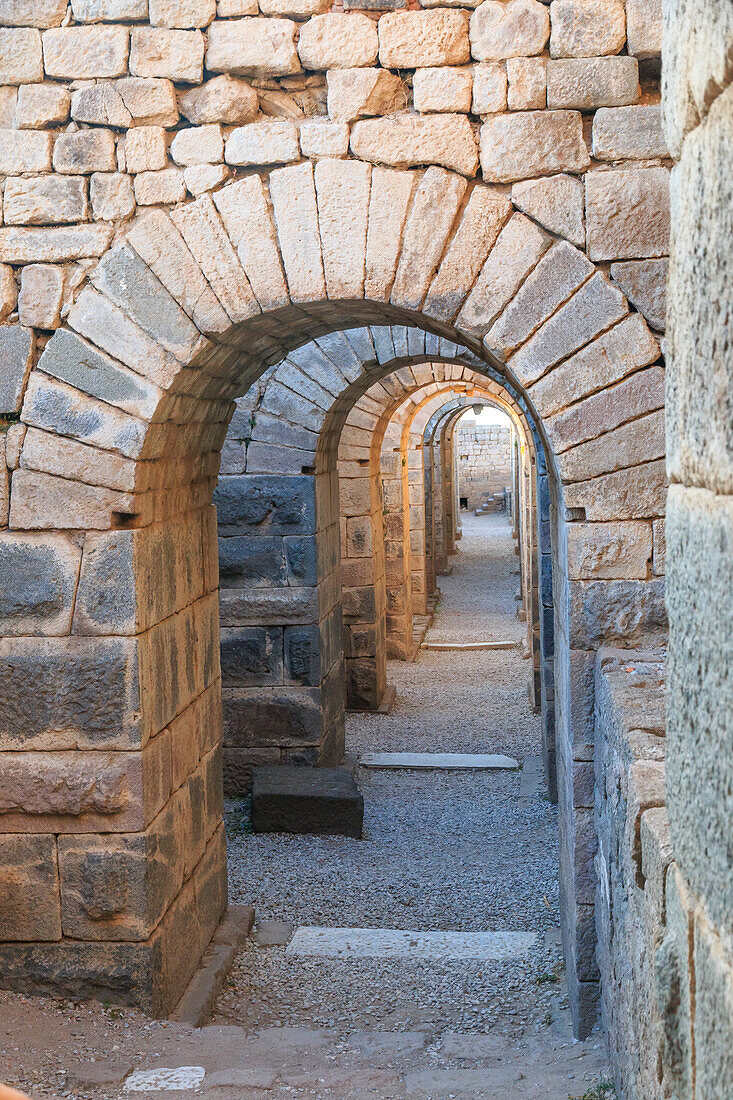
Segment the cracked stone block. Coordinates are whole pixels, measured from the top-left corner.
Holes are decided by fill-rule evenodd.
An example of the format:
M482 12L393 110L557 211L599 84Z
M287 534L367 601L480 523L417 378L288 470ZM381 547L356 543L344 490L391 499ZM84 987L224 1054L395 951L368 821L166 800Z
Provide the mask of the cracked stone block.
M179 118L175 88L170 79L126 77L115 81L95 84L79 88L72 93L71 114L76 121L110 126L125 129L133 125L156 125L168 127L175 126Z
M380 68L358 68L335 69L327 72L328 110L331 119L347 122L371 116L389 115L401 109L406 103L406 91L400 76Z
M513 184L511 194L512 204L553 233L565 238L581 249L585 244L584 195L583 183L574 176L562 174L543 179L528 180Z

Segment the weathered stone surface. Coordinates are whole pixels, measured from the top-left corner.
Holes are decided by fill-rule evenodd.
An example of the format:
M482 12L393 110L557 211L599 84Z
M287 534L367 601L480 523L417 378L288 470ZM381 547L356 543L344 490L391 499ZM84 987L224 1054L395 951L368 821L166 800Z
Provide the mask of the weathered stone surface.
M322 158L337 157L344 157L348 154L349 136L349 129L348 124L340 122L331 122L327 120L305 120L300 127L300 145L303 156L317 160Z
M0 86L0 129L12 129L15 125L15 112L19 90L17 86Z
M208 124L178 131L170 146L170 154L175 163L181 166L220 162L223 158L223 135L220 124Z
M125 137L124 148L125 171L132 173L160 170L168 166L168 155L165 129L158 126L137 126L130 130Z
M4 176L50 171L51 165L52 134L4 129L0 131L0 173Z
M66 0L11 0L5 6L3 12L3 22L9 26L30 26L44 29L61 24L66 14L67 6Z
M6 532L1 536L3 585L0 595L0 622L3 634L10 636L27 634L40 635L60 635L70 632L71 615L81 559L80 548L64 535L37 535Z
M473 94L471 111L475 114L484 115L506 110L507 102L507 78L505 70L501 65L494 63L486 63L474 66Z
M226 75L222 75L207 81L202 87L192 89L180 97L180 111L189 121L197 125L213 123L226 123L235 125L252 121L256 117L258 110L258 96L256 90L245 81Z
M297 476L287 477L256 475L220 479L215 494L220 534L264 533L274 535L311 534L315 529L314 479Z
M60 940L61 934L58 873L56 855L56 838L52 835L0 835L0 862L4 883L2 905L0 912L0 934L5 941Z
M593 124L593 156L601 160L620 160L646 159L669 156L661 125L661 113L659 105L639 105L614 108L603 108L595 114Z
M579 113L568 111L532 111L504 114L484 121L480 136L482 177L488 182L506 182L562 172L578 172L590 167L590 158L583 136L582 117Z
M453 68L445 67L418 69L413 76L413 99L415 110L423 113L432 112L448 112L452 111L469 112L471 107L473 79L469 68Z
M669 261L665 259L623 262L612 264L610 268L611 276L634 306L644 315L651 326L658 331L664 331L666 318L666 289Z
M259 14L259 8L257 0L217 0L217 13L220 18L227 18L247 16L255 16Z
M376 61L379 46L377 32L374 22L362 13L347 14L330 13L312 17L302 28L298 42L298 54L305 69L320 70L336 68L346 68L371 65Z
M69 116L71 96L68 90L61 85L50 84L32 84L22 85L18 90L17 102L14 115L14 125L20 129L41 129L47 126L65 123Z
M149 13L150 23L155 26L184 29L206 27L216 17L216 0L149 0Z
M666 255L669 249L670 208L669 201L669 170L653 167L589 172L586 176L586 208L588 251L592 260L647 258Z
M615 385L588 397L572 407L544 420L553 448L557 453L617 427L621 424L664 406L664 369L657 366L634 374Z
M276 233L263 184L259 176L251 176L228 186L214 194L214 201L246 273L256 297L263 309L270 309L286 304L289 299L277 245Z
M666 499L667 483L664 460L651 462L603 475L587 481L581 481L565 487L565 504L567 508L585 509L585 518L590 521L605 521L654 517L664 515Z
M129 49L129 33L126 28L111 26L90 26L53 29L43 33L43 59L46 76L63 79L100 78L120 77L126 75Z
M203 164L190 166L184 169L184 180L187 190L195 197L209 192L221 186L230 177L230 170L223 164Z
M5 223L9 225L45 225L71 223L86 220L88 215L87 206L86 181L81 177L42 176L29 178L12 178L7 180L5 185L3 210Z
M581 110L627 105L637 103L640 96L638 62L634 57L576 58L549 60L547 64L547 109L567 108Z
M247 19L216 22L209 29L206 56L206 67L209 71L237 74L247 76L274 77L301 72L301 65L295 45L296 22L285 19Z
M108 249L113 229L107 225L95 225L51 228L47 229L12 227L0 230L0 262L14 263L39 262L62 262L87 257L99 257Z
M551 8L552 32L550 38L550 57L596 57L609 54L617 54L624 47L626 35L626 22L624 6L621 0L552 0Z
M574 447L558 456L558 466L564 483L586 480L607 473L665 457L664 411L660 409L611 431L595 439ZM655 562L657 556L655 531Z
M359 162L342 162L329 159L318 163L314 173L326 288L330 298L361 298L363 294L371 167Z
M368 227L365 284L365 296L385 301L389 296L397 264L402 231L407 214L407 209L416 181L415 174L376 167L372 171L372 179Z
M507 106L511 111L542 109L546 106L547 72L546 58L509 58L506 63L508 85Z
M641 58L660 57L662 48L662 0L626 0L627 42L629 54Z
M428 163L436 164L470 177L474 175L478 162L478 152L471 124L464 115L437 115L422 117L401 115L388 119L369 119L358 121L352 126L350 146L355 157L376 163L402 167Z
M148 18L148 0L72 0L72 9L74 20L83 23L112 22L143 21Z
M0 326L0 354L3 366L0 382L0 412L6 415L13 415L19 412L24 388L31 366L35 344L32 331L17 324Z
M265 14L271 15L300 17L316 15L329 11L331 6L328 0L263 0L260 4L260 10Z
M163 78L179 82L198 84L203 80L204 38L200 31L174 30L150 27L133 29L131 33L129 68L133 76L149 78Z
M133 125L157 125L167 127L175 126L179 117L174 84L168 79L127 77L116 81L91 85L76 90L72 96L71 110L72 118L80 122L107 125L125 129Z
M130 176L122 173L93 173L90 180L90 198L94 220L111 221L125 218L134 212L135 204L133 185Z
M141 206L166 205L171 205L181 201L185 198L186 188L182 171L177 168L168 168L159 171L141 172L134 178L134 193L137 204Z
M252 821L255 832L307 833L361 837L363 820L363 798L358 790L352 772L346 768L311 768L278 766L254 768L253 772Z
M114 171L116 167L116 148L114 136L110 130L98 129L61 134L56 140L53 152L53 166L55 171L64 174L90 174L94 172Z
M56 329L60 323L60 313L64 297L65 269L59 266L30 264L24 267L21 274L21 288L18 300L19 317L22 325L47 329Z
M567 528L568 544L568 575L574 579L647 579L650 567L652 551L652 524L638 521L614 523L570 523Z
M526 276L538 262L551 243L551 238L521 214L515 214L502 230L482 269L475 285L458 316L457 325L467 331L483 335L511 299Z
M512 185L511 198L513 204L551 232L565 238L578 247L583 247L585 243L584 194L582 181L568 175L557 175L545 179L529 180Z
M226 142L225 158L227 163L235 165L262 164L279 164L288 163L299 159L300 151L297 128L294 122L282 119L251 123L233 130Z
M328 99L328 113L335 120L349 122L360 118L391 114L402 108L406 102L406 90L399 76L381 68L346 68L330 70L327 75Z
M145 434L144 425L139 421L119 411L78 393L68 386L38 372L33 372L29 379L22 410L23 422L56 434L52 441L62 436L103 448L129 458L138 458ZM63 448L63 441L58 443L58 449Z
M485 0L472 15L470 21L470 39L472 56L478 60L496 60L541 54L545 47L550 34L550 19L546 5L534 0L509 0L503 3L496 0Z
M5 321L7 318L15 309L18 297L18 288L14 277L13 268L8 265L2 264L0 267L0 321Z
M379 36L379 61L384 68L402 69L464 64L470 60L471 52L468 34L468 23L464 13L443 8L426 11L393 12L381 17L378 24Z
M247 278L211 198L207 196L172 213L171 217L233 322L245 320L260 311Z
M427 170L413 198L413 204L403 234L402 248L390 301L405 308L418 309L427 291L429 283L443 253L446 241L466 189L465 179L434 167Z
M36 83L43 80L43 65L41 49L41 34L36 28L13 28L1 27L0 32L0 82L5 85L16 85Z

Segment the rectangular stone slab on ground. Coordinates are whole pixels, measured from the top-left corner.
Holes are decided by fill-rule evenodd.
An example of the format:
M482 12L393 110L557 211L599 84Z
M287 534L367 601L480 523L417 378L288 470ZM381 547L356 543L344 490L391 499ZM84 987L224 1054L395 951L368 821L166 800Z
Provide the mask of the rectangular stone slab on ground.
M519 764L517 760L508 756L492 754L427 753L395 752L391 753L365 753L359 759L359 764L364 767L373 768L407 768L460 770L519 769Z
M285 952L289 955L342 958L379 957L438 959L442 958L492 960L514 958L526 955L536 942L535 933L511 931L464 932L460 931L413 931L396 929L332 928L305 926L297 929Z
M330 768L280 765L254 768L251 812L254 832L282 832L302 834L339 835L361 838L363 822L363 798L358 789L352 773L348 768Z

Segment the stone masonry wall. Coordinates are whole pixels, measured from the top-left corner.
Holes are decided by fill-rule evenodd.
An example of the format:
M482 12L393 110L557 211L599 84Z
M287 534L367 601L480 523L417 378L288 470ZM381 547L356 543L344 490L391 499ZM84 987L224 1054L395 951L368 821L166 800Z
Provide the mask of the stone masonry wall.
M460 498L466 498L468 510L477 509L488 497L501 492L507 487L511 487L511 429L495 425L487 426L468 423L464 418L457 431L457 458L459 485L458 492Z

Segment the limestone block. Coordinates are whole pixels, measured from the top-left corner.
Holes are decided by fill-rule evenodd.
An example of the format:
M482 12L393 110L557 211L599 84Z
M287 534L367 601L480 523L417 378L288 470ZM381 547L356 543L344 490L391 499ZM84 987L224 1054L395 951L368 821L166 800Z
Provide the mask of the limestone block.
M733 967L730 956L730 950L701 912L695 919L694 942L694 1031L695 1087L699 1094L715 1100L724 1096L725 1083L731 1071L731 1015L733 1011Z
M461 305L474 283L503 226L513 212L508 196L492 188L476 184L472 191L459 226L443 259L430 288L423 312L443 320L453 320Z
M3 8L3 23L8 26L28 26L44 28L60 25L66 15L67 6L67 0L10 0Z
M226 141L225 158L227 163L235 165L260 164L283 164L300 159L300 151L297 127L293 121L283 119L251 123L233 130Z
M102 83L81 88L73 93L71 112L74 119L81 122L108 125L125 129L134 125L155 125L170 127L177 124L179 117L174 84L168 79L127 77L110 83Z
M260 311L258 307L248 280L211 198L206 196L171 213L171 217L200 266L232 321L239 322Z
M593 124L593 156L601 160L620 160L647 159L669 156L661 125L661 111L659 105L650 105L603 108L595 114Z
M547 64L547 105L548 109L567 108L582 110L619 106L637 103L640 96L638 62L634 57L613 57L550 59Z
M418 69L413 76L413 100L415 109L421 113L434 112L449 112L453 111L466 112L471 111L472 87L472 76L469 68L438 67L432 68Z
M625 44L626 34L626 22L624 6L621 0L552 0L550 11L552 30L550 38L550 57L594 57L619 53Z
M501 65L493 63L477 64L474 69L472 112L481 116L505 110L507 105L507 75L505 70Z
M581 481L628 467L662 458L665 454L664 411L658 410L621 426L597 438L574 447L558 456L558 466L564 483ZM655 569L655 573L663 573L663 569ZM655 563L657 555L655 534Z
M246 81L223 75L206 81L200 88L194 88L183 94L180 99L180 110L184 117L194 124L226 123L235 125L251 121L256 117L258 110L258 94Z
M265 78L282 76L301 72L301 66L295 44L296 23L288 19L246 18L239 20L213 22L208 31L208 44L206 54L206 67L208 71L228 73Z
M136 126L125 135L124 150L125 168L127 172L132 173L161 170L168 165L168 156L165 128L157 126Z
M300 144L302 155L315 160L331 157L344 157L348 154L349 136L349 128L347 123L341 122L331 122L327 120L308 120L301 123L300 130Z
M565 487L565 507L570 508L584 508L587 521L602 521L656 517L664 514L666 501L667 483L664 460L650 462L597 477L591 480L574 483Z
M458 316L457 323L459 327L469 332L483 335L515 294L518 288L551 244L551 238L522 214L514 214L503 228L481 271L475 285Z
M406 105L406 92L399 76L381 68L347 68L330 70L327 74L328 100L328 111L331 119L348 122L361 118L394 113Z
M302 28L298 42L298 54L304 68L314 70L322 70L338 68L347 68L371 65L377 60L378 44L377 31L373 21L361 13L346 14L330 13L312 17Z
M25 385L31 368L35 343L32 331L17 324L0 326L0 354L2 358L3 367L0 385L0 412L6 416L17 414L20 410Z
M330 10L331 6L328 0L261 0L260 9L266 15L290 16L302 19L303 17L321 14Z
M59 891L55 836L46 834L31 836L7 834L0 837L0 866L4 885L2 901L0 901L0 934L5 941L60 940L61 934Z
M425 68L444 65L462 65L469 61L471 55L468 34L468 23L465 13L442 8L427 11L391 12L379 18L379 62L385 68L401 69L410 68Z
M70 93L65 87L53 84L26 84L19 87L14 117L14 124L19 129L41 129L47 126L62 124L68 120L70 108Z
M148 19L148 0L72 0L72 11L75 22L84 23L144 21Z
M0 27L0 82L5 85L17 85L37 83L43 80L43 66L41 48L41 36L39 30L32 28L16 28Z
M651 524L638 521L591 523L572 523L567 526L568 544L568 564L569 576L574 579L646 579L649 572L652 550Z
M287 304L289 300L277 245L276 233L264 186L259 176L252 176L233 183L214 194L213 199L246 273L256 297L263 309L271 309Z
M126 75L129 50L129 32L126 28L111 26L86 26L54 29L45 32L43 38L43 59L46 76L63 79L86 79L120 77Z
M350 145L353 156L379 164L406 167L418 164L436 164L469 177L475 174L478 163L478 152L472 127L465 115L433 115L422 117L401 115L390 119L370 119L358 121L352 127Z
M36 228L10 227L0 230L0 262L19 264L29 262L62 262L88 257L99 257L108 249L112 234L112 226L98 225L50 228L46 229Z
M404 308L419 309L444 250L446 242L466 189L466 182L463 178L439 168L432 167L427 170L414 195L412 206L403 234L402 248L391 296L391 302Z
M0 129L12 129L15 125L15 112L19 90L17 86L0 86Z
M90 174L94 172L114 171L116 167L116 144L112 131L103 129L90 129L58 135L53 150L53 167L56 172L64 174Z
M534 0L485 0L470 17L470 40L472 56L478 60L497 60L541 54L545 48L550 34L550 19L546 5Z
M23 267L21 274L21 287L18 303L19 316L22 325L46 329L57 329L60 324L60 313L64 297L65 271L63 267L31 264Z
M416 174L377 167L373 169L368 224L365 286L365 297L387 301L395 275L403 228L406 219L408 206L416 181Z
M139 173L134 180L134 193L136 203L141 206L166 205L173 204L181 201L185 198L186 190L183 174L179 168L169 168L164 170Z
M171 156L175 163L181 166L221 162L223 158L223 137L220 124L216 123L190 128L178 131L171 145Z
M131 33L130 54L130 72L133 76L149 78L162 78L185 83L200 84L203 78L204 38L200 31L175 30L147 27L133 29Z
M149 0L149 15L150 23L154 26L183 29L196 28L203 28L213 21L216 15L216 0Z
M45 225L71 223L88 220L86 182L83 177L63 177L49 175L29 178L11 178L6 180L4 196L4 222L9 225Z
M135 211L135 202L132 179L127 174L112 172L108 173L94 173L90 180L90 197L94 221L110 221L122 219L130 216Z
M51 165L52 135L47 133L1 129L0 134L0 174L7 176L50 171Z
M545 58L509 58L506 63L508 83L507 106L511 111L542 109L546 107L547 77L547 63Z
M18 297L18 291L14 276L13 268L8 265L2 264L0 267L0 322L5 321L10 314L15 310Z
M590 166L590 159L583 135L581 113L569 111L532 111L503 114L484 121L480 135L481 165L483 177L486 182L508 182L561 172L581 172Z
M187 190L195 197L209 192L221 186L230 177L230 170L223 164L212 165L208 164L190 166L184 169L184 180Z
M650 58L661 57L662 45L662 0L626 0L627 44L629 54L641 58Z
M258 15L259 11L257 0L217 0L217 14L219 18L226 18Z
M529 180L517 183L512 186L511 197L513 205L528 215L551 232L565 238L578 247L585 246L584 201L584 191L582 182L574 177L562 174L544 179Z
M669 249L670 210L668 169L653 167L605 171L591 171L585 177L588 252L592 260L627 259L665 256Z
M633 261L612 264L610 268L611 276L634 306L642 313L652 327L659 331L664 331L666 315L666 289L669 261L665 259Z

